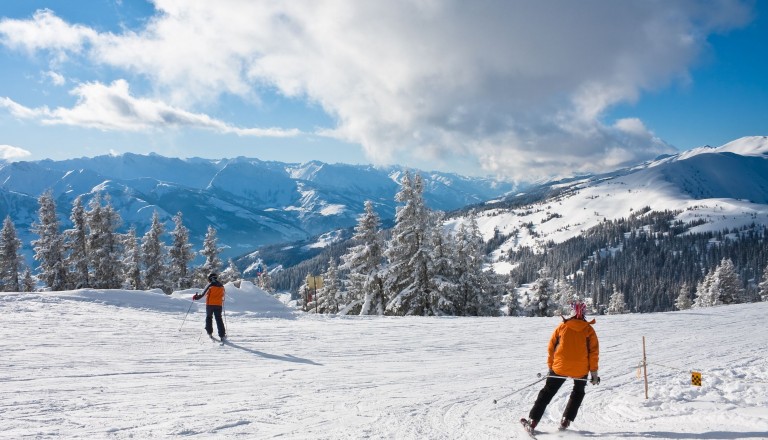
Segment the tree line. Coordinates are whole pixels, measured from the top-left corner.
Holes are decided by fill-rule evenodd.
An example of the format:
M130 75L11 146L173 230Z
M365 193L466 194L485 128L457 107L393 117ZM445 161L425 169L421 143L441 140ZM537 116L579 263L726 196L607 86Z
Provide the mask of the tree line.
M196 253L189 242L189 231L183 224L183 213L179 212L173 217L174 227L170 232L171 244L164 243L165 227L155 210L148 232L138 238L134 226L123 233L117 232L122 223L118 212L114 210L108 198L104 199L97 192L85 207L82 195L73 201L70 217L72 227L62 231L57 215L55 201L51 191L46 191L39 197L38 219L32 224L31 231L39 237L31 242L38 265L36 275L25 265L20 252L22 246L10 217L5 218L0 235L0 290L5 291L33 291L41 285L42 289L56 291L85 288L142 290L159 289L166 293L208 283L207 274L221 271L222 265L215 227L209 226L201 250ZM221 280L235 279L241 276L231 259L229 266L220 275ZM199 255L204 259L203 263L193 267L192 262Z
M535 282L542 267L548 267L556 279L571 286L577 295L592 302L596 311L620 310L640 313L678 310L688 302L680 300L681 295L696 306L704 306L765 300L768 292L768 228L754 224L728 230L705 232L692 232L691 228L704 223L700 221L685 224L674 219L679 212L670 211L656 212L647 207L626 218L604 222L562 243L549 243L544 252L535 252L529 248L522 248L508 253L506 257L515 267L510 274L516 284ZM718 292L716 300L699 300L712 295L709 288L716 284ZM619 295L623 297L621 307L614 303Z

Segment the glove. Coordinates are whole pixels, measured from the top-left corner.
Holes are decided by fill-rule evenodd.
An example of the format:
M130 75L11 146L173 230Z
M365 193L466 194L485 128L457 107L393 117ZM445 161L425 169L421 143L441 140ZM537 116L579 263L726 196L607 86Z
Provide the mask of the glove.
M195 301L201 298L200 297L200 296L196 294L195 295L194 294L192 298L194 302Z
M591 377L590 378L590 383L593 385L599 385L600 381L600 379L598 375L598 371L596 370L590 372Z

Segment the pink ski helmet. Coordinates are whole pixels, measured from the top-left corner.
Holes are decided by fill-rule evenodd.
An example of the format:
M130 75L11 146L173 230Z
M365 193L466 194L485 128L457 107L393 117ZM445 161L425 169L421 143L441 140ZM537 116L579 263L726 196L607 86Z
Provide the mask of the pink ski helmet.
M586 314L586 304L581 301L575 301L571 303L571 307L573 311L574 315L575 318L580 319L584 319Z

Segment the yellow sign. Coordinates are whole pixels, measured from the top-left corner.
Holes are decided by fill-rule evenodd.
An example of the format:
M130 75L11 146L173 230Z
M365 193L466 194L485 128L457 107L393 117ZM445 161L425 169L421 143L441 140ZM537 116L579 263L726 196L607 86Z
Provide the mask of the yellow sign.
M323 284L323 280L321 276L316 276L308 275L307 278L307 284L308 288L313 289L318 289L322 288Z
M702 377L700 372L692 372L691 377L691 384L694 386L702 386Z

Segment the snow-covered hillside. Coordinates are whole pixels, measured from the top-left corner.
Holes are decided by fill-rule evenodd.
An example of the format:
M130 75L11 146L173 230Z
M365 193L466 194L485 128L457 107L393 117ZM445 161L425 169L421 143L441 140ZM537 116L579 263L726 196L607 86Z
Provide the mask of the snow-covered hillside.
M682 211L676 218L686 222L703 219L707 222L694 228L690 232L718 231L753 224L768 225L768 137L751 137L741 139L718 148L705 147L665 158L636 167L601 176L596 176L551 186L559 195L512 209L504 207L496 208L496 203L487 203L486 210L478 212L478 223L486 239L491 238L496 230L503 234L518 232L497 251L497 257L506 250L527 246L540 250L550 241L559 243L578 235L603 221L624 218L647 207L654 211ZM455 229L465 218L458 217L448 222L448 226Z
M294 313L247 283L239 289L230 284L226 317L232 344L221 346L202 336L203 308L190 302L191 291L168 296L154 292L90 291L0 294L2 352L0 366L0 439L57 438L119 439L138 438L437 439L528 439L516 421L529 410L542 383L531 385L546 368L546 343L560 318L419 318L314 316ZM768 333L762 330L768 302L667 313L597 316L596 328L601 342L600 385L588 387L583 407L570 432L558 433L555 429L569 392L566 385L554 399L541 423L542 438L667 439L768 439ZM644 336L646 340L649 387L647 400L638 371ZM702 373L703 387L691 386L691 370Z

